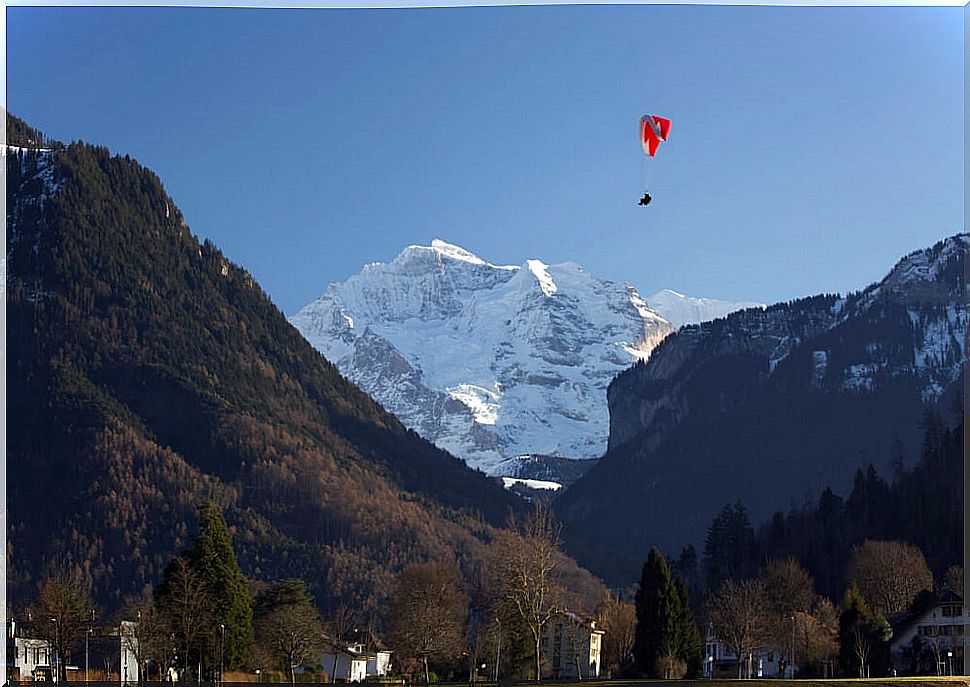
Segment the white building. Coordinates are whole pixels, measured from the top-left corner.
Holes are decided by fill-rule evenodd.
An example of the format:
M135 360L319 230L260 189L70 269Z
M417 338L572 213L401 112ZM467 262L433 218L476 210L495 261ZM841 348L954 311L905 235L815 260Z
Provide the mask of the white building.
M705 678L718 677L738 678L738 656L726 643L716 636L713 626L709 625L706 632L703 674ZM742 676L751 678L774 677L791 677L791 669L790 662L786 661L786 652L771 648L756 648L744 653L742 664Z
M364 645L357 643L333 647L320 658L319 664L333 682L362 682L368 679L374 679L388 675L390 668L390 660L391 652L386 650L367 651Z
M890 648L894 668L901 674L918 674L941 675L964 674L965 625L970 623L970 615L964 606L962 597L950 591L945 591L935 604L918 615L906 619L894 625Z
M16 621L10 620L7 625L7 673L9 680L26 680L49 681L54 679L53 670L53 652L49 640L18 636Z
M137 624L131 621L122 621L119 628L120 650L120 676L122 685L137 685L139 680L139 666L137 658L138 651Z
M596 628L596 621L583 619L573 612L559 612L545 624L540 641L540 649L550 663L555 678L566 679L587 679L599 677L601 665L601 644L604 631Z
M134 685L138 684L137 641L134 630L136 624L125 621L117 628L105 634L97 633L88 634L74 649L71 655L67 657L65 667L70 682L86 680L88 667L97 674L116 675L116 679L124 685ZM24 636L23 628L11 619L7 625L7 674L11 680L58 681L57 670L60 661L49 640Z
M391 666L390 662L391 652L386 650L378 650L368 655L367 666L367 677L383 677L388 675Z

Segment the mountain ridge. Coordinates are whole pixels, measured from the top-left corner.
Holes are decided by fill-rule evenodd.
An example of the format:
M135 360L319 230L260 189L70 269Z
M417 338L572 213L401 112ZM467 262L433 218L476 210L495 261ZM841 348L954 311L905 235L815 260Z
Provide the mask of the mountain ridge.
M167 561L189 543L200 501L213 500L226 512L242 568L253 578L303 577L325 609L343 601L378 615L394 574L411 561L453 561L469 574L510 511L521 512L523 502L483 475L413 433L343 377L286 320L247 271L229 261L213 243L196 239L157 175L126 156L112 156L106 148L74 143L50 151L8 150L8 234L7 259L8 371L9 599L15 604L31 597L37 581L62 565L78 565L91 577L95 599L109 608L157 581ZM599 584L571 563L566 567L580 584Z
M612 376L637 359L644 358L674 327L655 312L631 285L597 279L573 261L550 265L538 259L527 259L520 265L495 265L454 244L435 238L430 246L408 245L392 261L371 263L345 281L328 285L323 295L289 318L312 344L349 376L417 432L491 474L515 476L521 465L520 456L529 455L576 459L596 459L606 447L606 415L597 406ZM704 307L730 309L731 303L706 301Z
M572 552L603 575L635 574L635 560L615 565L613 571L595 567L597 559L614 560L633 544L635 550L655 545L671 550L690 543L699 544L715 511L724 503L742 500L756 519L766 517L780 504L826 488L845 489L857 469L870 462L883 474L889 473L894 452L919 455L921 419L925 408L945 409L961 395L968 329L964 274L970 235L958 234L901 258L879 282L850 295L825 294L739 312L704 324L684 326L659 344L649 359L618 375L609 388L610 438L607 455L556 500L557 511L567 524ZM601 523L607 534L598 540L586 521ZM623 540L610 534L622 530Z
M742 301L735 302L709 298L688 296L671 289L663 289L645 299L649 306L661 315L677 328L689 324L696 324L724 317L735 311L751 308L766 308L765 303Z

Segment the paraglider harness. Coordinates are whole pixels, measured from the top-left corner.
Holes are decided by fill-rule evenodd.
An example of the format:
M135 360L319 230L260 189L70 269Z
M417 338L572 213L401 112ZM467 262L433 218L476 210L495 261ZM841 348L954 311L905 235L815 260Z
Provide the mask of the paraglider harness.
M639 120L639 138L644 154L650 158L654 157L657 150L661 143L667 140L671 126L671 119L650 114L645 114ZM648 206L652 199L646 190L638 205L643 206ZM649 187L649 165L647 171L647 187Z

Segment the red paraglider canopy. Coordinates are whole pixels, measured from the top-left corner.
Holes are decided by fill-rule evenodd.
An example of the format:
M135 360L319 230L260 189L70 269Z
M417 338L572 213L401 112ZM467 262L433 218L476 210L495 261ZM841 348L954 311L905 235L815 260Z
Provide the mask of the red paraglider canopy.
M671 127L671 120L661 117L653 115L643 115L640 120L640 139L644 152L653 158L661 141L666 141Z

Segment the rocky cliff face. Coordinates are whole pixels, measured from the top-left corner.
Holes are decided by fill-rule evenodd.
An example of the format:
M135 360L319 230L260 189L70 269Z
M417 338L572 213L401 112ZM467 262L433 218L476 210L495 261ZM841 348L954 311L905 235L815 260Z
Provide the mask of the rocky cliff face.
M711 322L686 326L664 340L647 360L619 375L609 388L610 432L608 453L558 500L558 508L573 539L574 550L594 566L596 557L611 560L631 547L640 552L656 544L669 551L691 542L699 544L714 512L727 502L743 500L756 520L826 487L846 489L856 469L872 462L881 474L889 474L893 452L901 445L909 457L918 455L922 410L934 406L946 415L960 395L967 348L968 321L964 273L970 236L961 233L903 258L882 281L850 296L822 295L760 309L748 309Z
M725 319L687 326L661 344L648 364L638 365L618 376L609 389L611 427L610 448L619 446L641 433L656 430L689 412L685 396L679 392L714 359L735 356L753 356L764 363L755 371L750 383L799 388L820 393L858 395L874 391L877 386L912 380L924 402L937 401L959 378L966 353L967 311L962 292L964 260L970 238L963 233L901 259L883 281L849 297L819 296L779 305L736 312Z
M330 285L323 296L290 318L305 337L346 375L414 430L473 465L493 474L516 474L522 454L584 459L599 457L606 448L608 421L605 389L614 376L648 354L674 327L650 309L632 286L597 279L572 262L551 266L532 259L519 266L495 266L458 247L436 240L429 246L409 246L389 264L374 263L344 283Z

